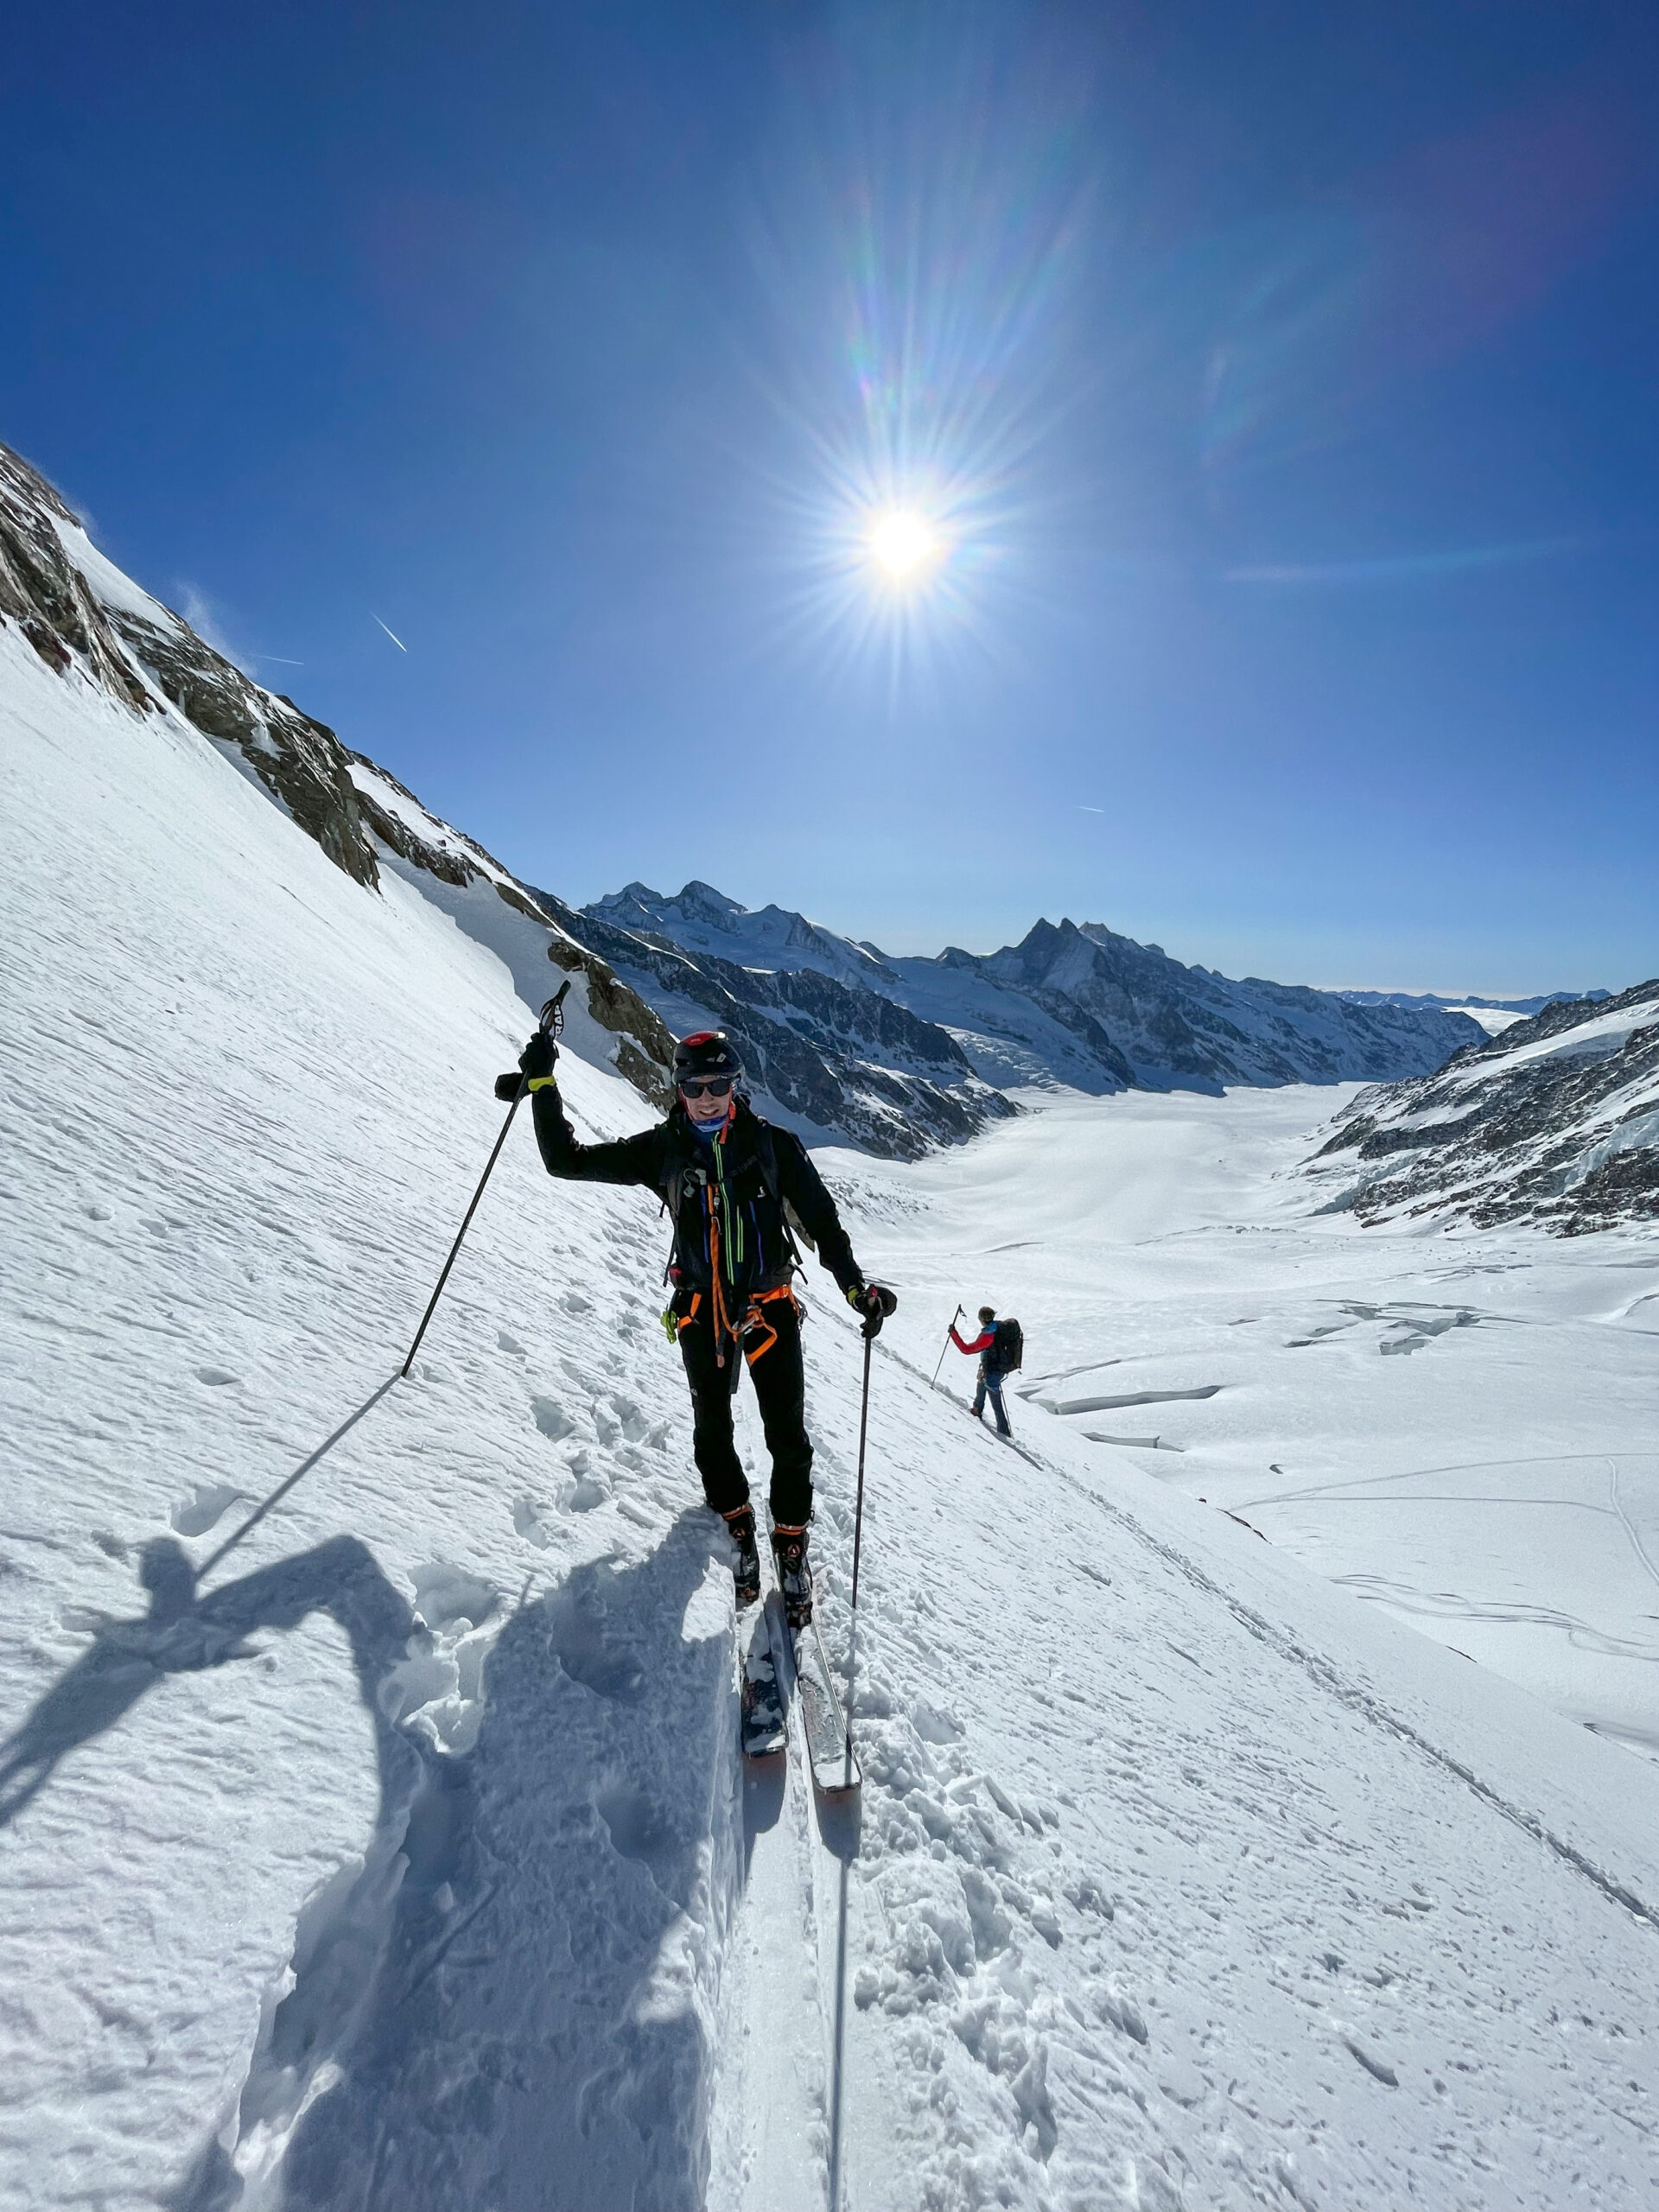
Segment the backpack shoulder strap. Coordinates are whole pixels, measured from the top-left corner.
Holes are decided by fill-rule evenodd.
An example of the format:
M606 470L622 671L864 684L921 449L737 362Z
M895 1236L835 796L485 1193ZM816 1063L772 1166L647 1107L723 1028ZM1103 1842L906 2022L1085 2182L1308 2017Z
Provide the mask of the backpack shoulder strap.
M810 1249L817 1250L816 1242L788 1199L782 1195L775 1133L771 1124L757 1116L756 1155L766 1189L773 1200L780 1204L785 1231L791 1243L792 1258L797 1269L803 1266L798 1243L804 1241Z
M780 1196L780 1177L773 1129L769 1122L757 1116L756 1153L765 1185L769 1194L776 1200Z
M694 1179L692 1166L677 1143L671 1141L664 1147L662 1167L656 1185L664 1211L676 1226L688 1185Z

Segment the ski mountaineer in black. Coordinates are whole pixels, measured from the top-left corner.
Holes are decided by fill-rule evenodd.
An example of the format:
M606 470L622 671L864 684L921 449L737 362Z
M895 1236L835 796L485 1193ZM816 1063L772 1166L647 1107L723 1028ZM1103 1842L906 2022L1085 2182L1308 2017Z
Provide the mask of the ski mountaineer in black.
M811 1620L812 1587L807 1554L812 1503L812 1447L804 1426L801 1310L791 1284L799 1260L788 1216L791 1214L874 1338L898 1301L890 1288L865 1282L831 1198L798 1138L760 1119L736 1088L743 1072L738 1055L723 1032L689 1036L675 1048L676 1103L663 1123L617 1142L581 1143L565 1116L554 1071L557 1046L539 1029L521 1057L541 1156L550 1174L562 1179L643 1186L659 1195L674 1220L666 1327L678 1343L692 1396L694 1454L709 1504L723 1517L737 1549L734 1570L738 1605L754 1603L760 1589L756 1529L748 1484L734 1443L732 1408L740 1350L752 1376L772 1463L772 1547L790 1626Z

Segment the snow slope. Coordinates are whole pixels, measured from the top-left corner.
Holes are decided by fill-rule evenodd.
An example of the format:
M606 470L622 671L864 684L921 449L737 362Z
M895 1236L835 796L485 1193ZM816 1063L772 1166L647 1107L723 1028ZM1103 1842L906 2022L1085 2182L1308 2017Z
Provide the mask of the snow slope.
M861 1825L814 1810L798 1772L738 1772L729 1591L687 1467L683 1383L653 1318L662 1231L640 1194L550 1185L515 1129L410 1382L394 1373L501 1117L488 1086L531 1020L508 964L389 868L376 892L352 880L176 714L138 718L2 629L5 1427L12 1453L0 1536L0 2202L9 2207L793 2207L1368 2206L1638 2208L1653 2201L1658 1775L1376 1613L1053 1414L1032 1414L1023 1457L968 1427L923 1367L931 1187L879 1162L830 1162L907 1300L875 1360L856 1710L867 1775ZM808 1351L826 1619L844 1656L859 1348L849 1315L815 1288ZM599 1032L566 1064L572 1109L595 1132L639 1127L649 1109L607 1064ZM1015 1124L976 1147L991 1205Z

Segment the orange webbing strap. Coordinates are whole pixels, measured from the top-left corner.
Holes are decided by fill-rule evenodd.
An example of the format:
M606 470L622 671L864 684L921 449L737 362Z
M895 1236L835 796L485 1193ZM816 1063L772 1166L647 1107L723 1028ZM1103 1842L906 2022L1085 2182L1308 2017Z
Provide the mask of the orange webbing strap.
M728 1338L735 1338L736 1333L725 1302L721 1276L718 1218L709 1188L705 1185L704 1196L709 1227L714 1328L718 1366L725 1366L725 1344Z
M689 1306L685 1313L677 1319L676 1334L682 1332L691 1325L700 1307L702 1294L699 1289L694 1292Z
M777 1341L777 1332L762 1310L766 1305L786 1298L798 1316L799 1304L791 1286L787 1284L752 1297L743 1316L744 1356L751 1368ZM763 1333L763 1339L751 1346L746 1342L748 1335Z

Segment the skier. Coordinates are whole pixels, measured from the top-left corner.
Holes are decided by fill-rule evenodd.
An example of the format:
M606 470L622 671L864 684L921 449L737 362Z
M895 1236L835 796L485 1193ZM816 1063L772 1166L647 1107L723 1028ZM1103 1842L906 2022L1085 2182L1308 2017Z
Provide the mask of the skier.
M760 1567L750 1490L734 1443L731 1400L737 1388L739 1349L751 1372L772 1464L772 1548L790 1626L811 1621L812 1586L807 1555L812 1503L812 1446L804 1426L800 1307L791 1285L799 1259L788 1216L794 1217L873 1338L898 1302L890 1288L864 1281L832 1199L798 1137L759 1118L737 1089L743 1068L724 1032L702 1032L682 1039L674 1051L675 1105L659 1125L616 1142L581 1143L564 1114L554 1071L558 1048L539 1028L521 1057L541 1156L550 1174L563 1179L646 1187L660 1196L674 1223L668 1274L673 1290L664 1323L679 1345L693 1402L693 1452L709 1504L723 1517L735 1546L734 1583L740 1607L759 1599Z
M980 1363L972 1409L975 1417L982 1421L988 1391L995 1411L997 1432L1002 1438L1012 1435L1002 1400L1002 1371L1000 1365L995 1309L986 1305L977 1310L982 1332L971 1341L963 1340L952 1321L949 1334L959 1351L969 1356L979 1355Z

